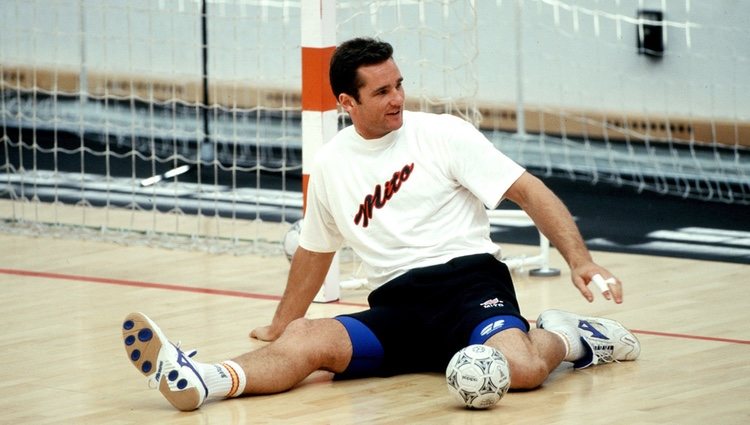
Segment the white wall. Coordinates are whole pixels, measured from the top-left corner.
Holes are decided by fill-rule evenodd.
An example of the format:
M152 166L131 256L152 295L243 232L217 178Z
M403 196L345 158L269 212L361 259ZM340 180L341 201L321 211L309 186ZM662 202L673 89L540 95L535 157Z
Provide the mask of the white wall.
M522 84L524 100L528 104L716 118L750 121L750 0L524 0L522 11ZM41 68L80 69L83 57L87 69L117 74L153 75L168 78L199 78L201 72L200 39L200 2L191 0L0 0L0 64L32 65ZM390 5L374 10L364 1L340 1L337 11L340 40L356 35L376 35L393 43L410 93L431 96L471 96L488 103L513 103L517 97L515 0L475 0L476 11L469 0L456 0L449 5L404 0L383 2ZM209 34L211 78L246 84L294 88L299 86L299 1L267 0L210 1ZM638 8L661 8L668 23L666 53L659 61L637 54L634 18ZM84 19L85 35L80 37L81 15Z

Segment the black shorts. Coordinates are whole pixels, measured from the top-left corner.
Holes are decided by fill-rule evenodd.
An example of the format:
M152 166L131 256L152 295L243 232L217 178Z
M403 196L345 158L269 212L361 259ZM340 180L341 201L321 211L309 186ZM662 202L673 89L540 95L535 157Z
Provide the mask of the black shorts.
M454 259L445 264L414 269L374 290L368 297L370 309L360 312L336 317L344 324L352 340L354 355L349 367L339 378L359 376L389 376L402 373L423 372L443 372L453 354L470 343L485 340L498 331L510 328L529 329L528 322L521 316L508 267L490 254L479 254Z

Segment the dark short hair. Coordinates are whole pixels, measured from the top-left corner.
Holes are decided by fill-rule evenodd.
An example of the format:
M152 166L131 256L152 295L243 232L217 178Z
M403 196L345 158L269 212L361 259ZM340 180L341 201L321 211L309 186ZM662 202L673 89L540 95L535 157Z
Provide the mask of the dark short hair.
M359 101L359 89L363 84L358 75L358 69L362 66L379 64L391 58L393 53L393 48L389 43L370 38L355 38L344 42L336 48L331 59L329 74L330 83L334 95L337 99L341 93L346 93Z

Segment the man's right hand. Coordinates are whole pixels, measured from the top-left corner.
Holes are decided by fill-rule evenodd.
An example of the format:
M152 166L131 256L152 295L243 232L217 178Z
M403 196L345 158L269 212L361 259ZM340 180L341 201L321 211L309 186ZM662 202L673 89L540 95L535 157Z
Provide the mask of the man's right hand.
M268 326L264 326L253 329L250 333L250 338L259 339L257 340L270 342L276 340L280 336L280 332L275 332L269 324Z
M312 252L298 246L292 261L286 287L270 325L259 327L252 330L249 336L262 341L273 341L279 338L288 324L293 320L304 316L313 299L323 283L334 256L336 252Z

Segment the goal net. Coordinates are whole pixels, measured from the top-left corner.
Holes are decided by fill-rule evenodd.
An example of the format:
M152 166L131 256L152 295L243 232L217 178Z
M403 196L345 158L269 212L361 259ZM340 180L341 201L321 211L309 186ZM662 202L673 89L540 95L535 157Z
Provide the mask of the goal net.
M0 125L0 231L41 233L234 252L276 252L288 225L301 217L300 1L276 0L48 0L6 0L0 18ZM750 203L750 102L750 33L742 20L750 11L750 6L736 2L549 0L354 0L336 2L337 40L366 34L391 42L405 80L408 108L457 114L474 123L502 150L535 173L602 184L629 185L637 189L714 202ZM662 51L645 45L660 31ZM657 8L661 15L637 12Z

